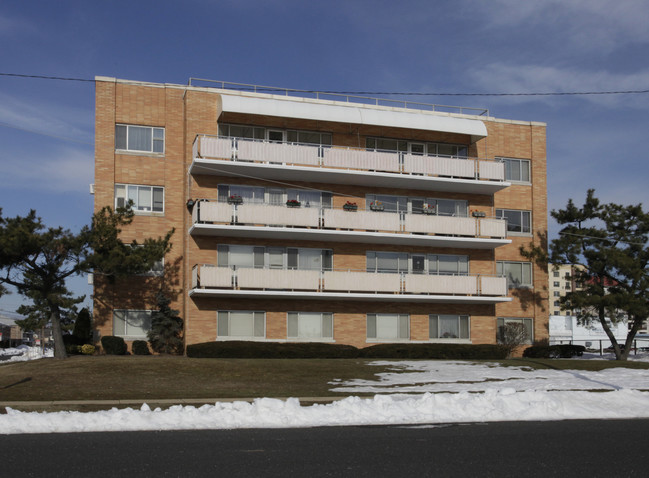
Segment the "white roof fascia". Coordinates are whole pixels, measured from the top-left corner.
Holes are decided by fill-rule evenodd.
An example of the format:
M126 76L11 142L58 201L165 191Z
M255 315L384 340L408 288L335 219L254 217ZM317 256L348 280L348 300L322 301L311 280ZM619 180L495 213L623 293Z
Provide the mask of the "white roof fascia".
M377 126L405 128L429 131L435 131L470 135L473 141L487 136L487 129L483 122L477 119L461 118L433 112L422 111L412 112L406 110L384 109L377 109L351 104L347 105L298 101L292 99L286 100L274 98L262 98L221 94L222 112L241 113L255 115L302 119Z

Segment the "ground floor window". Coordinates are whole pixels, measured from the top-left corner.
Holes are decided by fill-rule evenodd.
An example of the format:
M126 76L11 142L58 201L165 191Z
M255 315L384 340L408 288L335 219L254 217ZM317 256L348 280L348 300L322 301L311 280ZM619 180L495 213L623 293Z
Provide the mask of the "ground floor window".
M372 339L384 341L395 340L408 340L410 336L409 329L409 315L405 314L367 314L367 339Z
M470 339L470 320L468 315L429 315L429 339Z
M287 338L291 339L314 340L322 339L325 340L333 340L333 313L305 312L289 312L287 322Z
M217 316L217 338L248 339L265 338L265 313L260 311L218 311Z
M505 326L509 324L521 324L524 328L526 336L526 340L525 343L530 344L533 342L533 318L507 318L501 317L497 319L497 339L500 344L503 340Z
M113 335L128 338L146 339L147 333L151 327L151 319L152 311L140 310L113 310Z

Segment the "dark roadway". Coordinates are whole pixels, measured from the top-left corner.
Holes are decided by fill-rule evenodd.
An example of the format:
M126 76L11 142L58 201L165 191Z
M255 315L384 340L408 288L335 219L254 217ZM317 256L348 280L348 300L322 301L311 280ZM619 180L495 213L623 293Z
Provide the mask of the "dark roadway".
M0 435L0 477L136 477L157 476L184 477L284 477L288 476L311 477L338 476L361 477L447 476L512 477L599 477L648 476L649 420L589 420L550 422L510 422L459 425L335 427L292 429L274 429L56 434Z

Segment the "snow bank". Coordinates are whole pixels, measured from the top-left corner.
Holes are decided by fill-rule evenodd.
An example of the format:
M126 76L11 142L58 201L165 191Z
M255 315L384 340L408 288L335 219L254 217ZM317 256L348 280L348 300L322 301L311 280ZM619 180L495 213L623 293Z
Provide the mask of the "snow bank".
M48 357L53 357L53 349L46 349L44 355L40 347L31 347L24 345L22 345L15 348L0 349L0 355L4 356L8 355L11 357L7 360L3 360L2 362L13 362L33 360Z
M298 399L292 398L285 401L266 398L258 399L253 402L218 403L197 408L192 406L174 406L165 410L152 410L145 404L138 410L129 408L87 413L75 412L42 413L34 412L22 412L7 408L7 415L0 415L0 434L155 430L269 428L384 424L423 424L438 423L576 419L597 418L601 419L649 417L649 393L629 389L602 393L578 392L543 392L535 391L517 392L512 389L488 390L484 393L434 394L427 393L417 397L403 396L376 396L371 399L351 397L330 404L301 407Z

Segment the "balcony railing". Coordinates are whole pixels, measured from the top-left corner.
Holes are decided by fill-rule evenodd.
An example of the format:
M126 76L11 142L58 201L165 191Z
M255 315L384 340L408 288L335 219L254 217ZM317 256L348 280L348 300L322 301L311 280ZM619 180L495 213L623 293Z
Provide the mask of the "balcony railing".
M329 271L241 268L220 267L204 264L194 266L192 276L192 289L198 289L263 290L308 291L317 293L336 292L379 294L451 295L507 297L507 285L506 278L483 275L436 275L401 273L377 273L347 270L337 270Z
M446 216L365 210L352 211L315 207L291 207L262 204L231 204L202 200L198 200L195 205L192 212L194 224L231 224L261 226L287 226L320 229L363 231L374 231L401 234L443 235L447 236L497 238L502 239L506 238L506 220L502 219Z
M442 177L501 182L505 181L504 163L483 159L440 156L423 156L400 152L373 151L335 146L322 146L287 143L273 143L249 139L198 135L194 141L193 150L193 158L277 164L362 171L383 172L405 175L433 177Z

